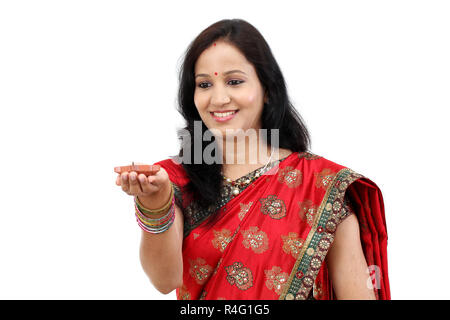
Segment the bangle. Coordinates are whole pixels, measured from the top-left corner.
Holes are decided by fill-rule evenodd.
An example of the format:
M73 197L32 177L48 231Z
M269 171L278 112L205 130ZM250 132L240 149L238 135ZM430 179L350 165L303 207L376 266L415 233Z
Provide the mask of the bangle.
M175 218L175 216L174 214L169 222L169 223L161 227L156 228L152 228L147 226L138 220L137 219L138 224L142 230L148 233L154 234L158 234L168 230L173 223Z
M172 183L170 183L171 188L169 200L165 205L158 209L148 209L143 206L139 201L137 196L134 197L135 203L136 205L142 213L149 215L157 215L167 211L171 205L174 195L174 189Z
M172 217L174 209L171 208L165 215L157 219L148 218L145 216L137 209L135 211L136 214L138 219L144 224L151 227L155 227L163 225L167 223Z
M175 218L175 201L173 196L172 198L171 204L167 213L163 216L155 219L147 217L140 211L137 205L135 207L135 213L137 222L141 229L149 233L156 234L161 233L169 229L173 223Z
M175 217L174 215L169 224L161 228L156 229L152 229L144 225L138 221L138 224L142 230L148 233L155 234L159 234L164 232L168 230L173 223Z
M172 198L174 197L174 191L172 183L171 186L171 190L169 200L164 206L158 209L148 209L143 206L139 201L137 196L134 197L136 206L139 208L142 213L150 215L157 215L167 211L167 210L170 206L172 202Z

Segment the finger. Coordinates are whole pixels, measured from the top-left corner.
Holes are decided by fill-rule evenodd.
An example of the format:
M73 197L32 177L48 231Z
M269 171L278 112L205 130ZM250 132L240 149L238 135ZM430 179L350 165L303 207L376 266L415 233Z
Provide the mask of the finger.
M116 178L116 181L115 182L117 186L120 186L121 184L121 177L119 174Z
M161 165L150 165L134 163L131 165L118 167L114 167L114 172L121 174L125 172L129 172L134 171L138 173L138 174L142 173L146 175L146 176L155 174L161 169Z
M142 193L142 188L141 190L140 184L137 179L137 174L135 171L131 171L129 175L130 187L130 188L129 192L134 195L138 195L138 194Z
M164 170L160 170L154 175L152 175L148 177L149 183L155 186L159 187L165 183L166 179L168 179L168 175L166 171Z
M156 191L157 191L157 187L149 183L148 178L144 175L146 174L139 174L138 177L139 183L140 181L141 188L144 194L150 194Z
M129 192L129 185L128 176L128 172L125 172L121 174L121 186L123 191L127 193Z
M157 173L160 169L160 166L158 165L137 165L135 164L134 168L133 166L133 171L135 171L139 174L141 174L141 173L147 176L153 175Z
M148 181L150 185L154 187L158 187L160 182L157 176L155 175L151 175L153 176L148 176Z

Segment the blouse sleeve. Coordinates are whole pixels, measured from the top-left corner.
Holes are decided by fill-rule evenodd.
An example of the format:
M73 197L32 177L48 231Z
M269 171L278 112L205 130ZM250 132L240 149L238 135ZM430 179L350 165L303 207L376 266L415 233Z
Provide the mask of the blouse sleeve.
M341 223L344 219L352 214L354 214L354 211L347 196L348 195L345 195L343 203L343 206L340 213L339 214L339 220Z
M188 180L184 171L181 166L172 161L172 159L167 159L154 163L154 165L159 165L166 170L169 176L169 179L174 189L175 202L178 207L183 208L184 206L183 191L183 187L187 184Z

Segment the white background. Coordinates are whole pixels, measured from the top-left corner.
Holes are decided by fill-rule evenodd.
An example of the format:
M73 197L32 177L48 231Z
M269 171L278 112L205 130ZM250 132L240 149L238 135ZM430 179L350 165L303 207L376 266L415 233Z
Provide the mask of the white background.
M135 221L131 199L115 185L114 166L137 162L153 163L178 153L176 129L184 123L176 111L177 71L187 45L208 25L225 18L241 18L253 24L267 40L284 74L292 101L304 118L312 136L312 151L367 176L381 188L384 197L389 239L389 274L393 299L449 299L450 280L447 276L450 212L448 201L450 175L448 153L450 93L450 4L445 1L139 1L0 1L0 135L1 139L0 228L0 299L175 299L175 294L162 295L152 287L141 267L139 259L140 230Z

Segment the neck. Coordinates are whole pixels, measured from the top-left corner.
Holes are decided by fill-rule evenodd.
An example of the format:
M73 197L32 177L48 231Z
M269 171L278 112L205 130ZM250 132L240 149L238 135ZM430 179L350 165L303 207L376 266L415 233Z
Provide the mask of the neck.
M272 150L271 146L266 144L263 140L258 137L253 139L247 136L245 139L241 139L229 137L226 139L217 139L217 144L222 153L223 160L222 171L223 175L227 177L238 177L266 165L272 161L279 159L279 149L277 148Z

